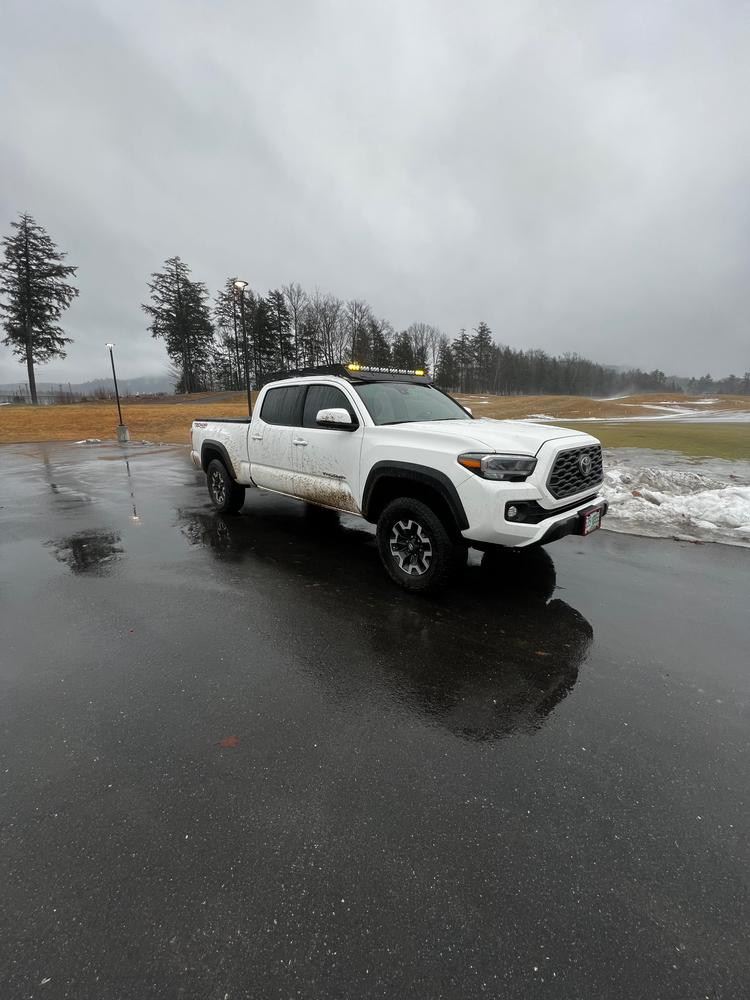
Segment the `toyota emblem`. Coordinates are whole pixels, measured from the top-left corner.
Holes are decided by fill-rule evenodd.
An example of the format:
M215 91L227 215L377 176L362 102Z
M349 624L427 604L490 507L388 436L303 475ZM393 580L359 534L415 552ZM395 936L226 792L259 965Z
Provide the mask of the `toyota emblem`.
M590 475L592 468L592 457L588 454L582 454L578 461L579 468L581 473L584 477L588 477Z

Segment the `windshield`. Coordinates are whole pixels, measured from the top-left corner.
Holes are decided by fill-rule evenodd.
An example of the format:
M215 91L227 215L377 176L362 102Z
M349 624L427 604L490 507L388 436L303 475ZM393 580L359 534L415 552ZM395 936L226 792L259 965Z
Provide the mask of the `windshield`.
M391 382L378 382L354 386L376 425L381 425L419 421L454 420L470 420L470 416L461 406L448 396L431 386L418 384Z

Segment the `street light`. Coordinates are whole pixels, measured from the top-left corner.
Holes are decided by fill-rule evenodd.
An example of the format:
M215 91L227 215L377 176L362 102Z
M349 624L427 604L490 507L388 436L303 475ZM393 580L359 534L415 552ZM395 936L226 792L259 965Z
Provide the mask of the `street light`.
M244 293L248 283L239 279L234 282L235 291L239 294L244 359L245 376L248 406L248 413L251 418L252 415L252 405L251 388L249 375L248 354L247 338L245 318L245 302Z
M115 345L112 343L107 343L105 346L109 349L114 385L117 404L119 423L117 429L117 439L119 443L127 443L129 440L129 435L128 428L124 425L122 417L119 393L113 354L113 349Z

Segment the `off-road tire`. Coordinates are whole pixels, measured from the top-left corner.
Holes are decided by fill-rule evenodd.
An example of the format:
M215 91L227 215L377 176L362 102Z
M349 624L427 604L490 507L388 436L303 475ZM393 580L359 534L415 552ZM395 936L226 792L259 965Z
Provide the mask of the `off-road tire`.
M234 481L229 474L223 462L218 459L213 459L209 464L206 472L209 495L214 507L222 513L236 513L243 505L245 497L245 488Z
M467 560L467 547L453 540L442 519L426 504L419 500L406 497L393 500L384 509L377 521L377 540L381 561L392 580L407 591L424 593L438 590L445 586L453 575ZM408 551L408 544L414 545L414 551Z

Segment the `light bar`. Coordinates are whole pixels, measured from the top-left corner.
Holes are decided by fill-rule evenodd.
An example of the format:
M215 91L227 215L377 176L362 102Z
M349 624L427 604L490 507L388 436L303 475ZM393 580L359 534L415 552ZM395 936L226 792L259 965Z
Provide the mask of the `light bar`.
M350 363L345 366L348 371L357 372L361 371L374 372L403 375L426 376L427 374L426 370L421 368L417 369L410 369L387 367L381 367L366 365L362 365L355 363Z

